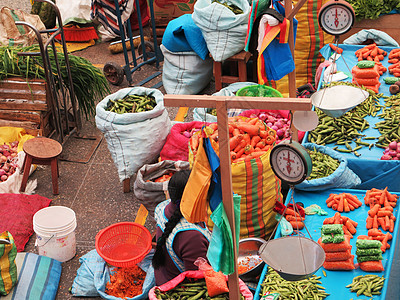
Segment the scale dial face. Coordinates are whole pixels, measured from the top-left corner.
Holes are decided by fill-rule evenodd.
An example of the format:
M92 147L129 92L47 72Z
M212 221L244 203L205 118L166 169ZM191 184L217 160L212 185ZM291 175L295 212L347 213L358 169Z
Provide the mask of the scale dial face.
M296 142L283 141L274 147L271 151L270 157L270 161L272 169L278 178L282 179L281 180L294 185L302 182L310 175L312 167L311 159L306 150L300 144Z
M322 6L318 14L318 21L320 26L323 30L329 34L337 36L343 34L347 32L351 29L354 24L355 18L355 12L350 4L342 0L331 0Z

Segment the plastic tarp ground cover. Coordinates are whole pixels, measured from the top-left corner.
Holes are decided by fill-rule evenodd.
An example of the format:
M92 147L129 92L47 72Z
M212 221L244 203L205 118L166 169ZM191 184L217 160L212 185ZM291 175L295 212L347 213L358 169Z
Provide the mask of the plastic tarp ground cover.
M248 23L248 19L250 12L250 6L248 0L233 0L229 1L229 4L233 4L242 9L243 13L235 15L229 8L216 2L212 2L211 0L198 0L195 4L192 16L195 23L201 30L202 32L208 48L214 60L219 62L223 61L244 49L245 45L246 34Z
M400 182L398 179L400 172L400 161L384 161L379 159L383 153L383 149L378 147L373 147L370 149L366 146L356 151L362 156L357 157L352 153L341 153L348 161L349 168L355 172L362 180L361 185L356 188L369 189L373 187L378 188L383 188L387 186L394 191L400 192ZM351 69L358 61L355 55L355 51L364 47L364 45L350 45L338 44L344 50L341 57L337 61L337 67L338 71L343 71L350 76ZM373 128L377 122L383 121L381 118L368 116L365 118L369 123L369 128L362 132L368 137L380 137L379 131ZM384 78L393 76L387 72L380 76L379 80L381 85L378 91L386 96L390 96L389 89L389 85L384 83ZM333 53L327 44L320 50L325 58L330 57ZM388 54L381 63L387 68L390 64L388 62ZM393 47L378 46L389 54ZM384 99L380 97L379 103L384 106ZM325 146L332 148L336 145L332 143ZM308 141L308 132L306 134L304 142ZM349 144L353 148L357 145L353 142ZM351 83L351 77L345 80ZM338 148L344 148L344 145L339 145Z
M159 90L142 87L134 87L132 88L124 88L115 93L108 96L97 104L95 120L97 128L104 134L110 153L117 168L120 181L130 178L145 164L156 162L171 127L171 122L167 111L164 106L163 99L163 95ZM119 114L106 110L107 105L110 100L120 99L129 94L154 96L157 105L150 111Z
M326 270L322 267L314 274L321 277L322 286L326 288L326 292L330 294L326 299L328 300L347 299L370 299L370 297L362 296L357 297L355 293L350 292L345 286L351 283L353 278L359 275L375 274L386 278L381 295L374 295L374 299L398 299L386 297L389 293L398 296L395 291L388 291L388 286L392 264L396 264L398 269L398 263L393 260L397 243L399 227L399 205L398 203L393 212L396 217L395 227L392 234L393 238L389 243L392 246L384 252L382 262L385 272L364 272L359 268L349 271L334 271ZM335 211L327 206L325 201L331 193L339 194L343 192L349 193L356 196L363 204L362 206L348 213L341 214L348 217L352 220L358 222L357 231L350 243L352 246L351 252L354 256L354 262L357 262L355 253L356 251L356 240L358 235L367 235L366 223L369 207L364 204L364 197L367 190L343 189L332 189L324 191L310 192L294 190L293 196L294 202L302 202L306 208L312 204L317 204L329 214L327 216L311 215L307 215L304 222L314 241L317 241L321 234L321 229L323 222L326 218L334 216ZM265 277L267 267L266 265L260 278L255 295L255 300L260 299L260 292L261 284ZM287 205L292 194L290 191L285 201ZM309 236L305 228L300 231L307 237ZM275 238L280 237L279 226ZM323 269L326 273L326 278L323 274ZM400 193L393 193L398 195ZM388 191L393 194L390 190Z
M100 296L105 299L114 300L122 299L117 297L112 296L105 293L105 289L106 283L110 281L110 275L113 270L98 254L96 250L91 250L79 259L81 265L73 282L71 290L72 295L78 297L96 297ZM125 298L128 300L141 300L147 299L148 292L155 284L154 270L151 264L152 257L155 251L151 250L142 261L137 264L146 274L146 275L143 285L142 294L139 295L132 298Z
M173 52L169 50L161 43L160 48L164 56L164 61L162 75L162 80L166 93L171 94L197 94L208 85L212 77L213 67L213 60L209 56L204 60L193 51Z
M326 177L310 180L305 180L299 184L295 185L296 189L303 190L313 191L329 189L334 188L353 188L361 183L361 179L348 167L348 163L346 158L339 152L335 151L328 147L311 143L304 143L303 146L307 149L312 151L314 149L319 152L328 155L333 158L339 161L339 165L337 169L330 175Z

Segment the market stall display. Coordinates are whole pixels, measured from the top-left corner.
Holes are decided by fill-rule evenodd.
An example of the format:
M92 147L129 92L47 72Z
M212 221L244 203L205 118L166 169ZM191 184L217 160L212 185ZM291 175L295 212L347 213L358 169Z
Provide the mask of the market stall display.
M330 189L332 190L321 191L313 193L302 191L294 190L292 194L295 201L302 202L306 207L317 202L323 209L328 212L328 218L334 218L337 213L326 205L322 199L328 199L330 194L334 194L349 193L362 201L362 206L357 209L346 213L342 213L341 217L345 216L358 223L357 230L353 239L348 238L351 249L351 254L355 255L357 250L356 243L360 236L368 235L368 230L366 226L369 208L364 203L367 191L354 189L350 190L342 189ZM357 295L344 287L351 284L354 278L363 275L376 274L361 270L355 263L355 269L347 271L338 271L326 270L322 268L316 272L316 276L320 276L321 283L325 288L325 292L330 294L326 299L346 299L355 298ZM388 243L394 246L386 250L382 255L382 264L384 269L383 273L377 274L386 278L383 283L383 287L380 295L376 295L374 299L384 299L387 292L388 280L393 261L394 251L398 233L398 222L394 222L393 239ZM325 218L317 215L312 215L305 218L305 223L313 239L319 239L321 235L321 231ZM260 299L261 285L268 271L266 266L263 271L255 295L255 300ZM393 209L393 213L395 217L399 216L398 204ZM388 191L393 197L397 197L399 193L394 193L389 190ZM342 250L349 250L348 245L347 248ZM343 288L337 288L341 286L342 284Z

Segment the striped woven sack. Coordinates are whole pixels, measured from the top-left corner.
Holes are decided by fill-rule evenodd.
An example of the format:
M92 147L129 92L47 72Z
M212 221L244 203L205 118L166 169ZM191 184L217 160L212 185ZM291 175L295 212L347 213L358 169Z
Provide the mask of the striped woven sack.
M0 295L4 296L10 293L10 292L17 282L17 268L15 262L15 258L17 254L17 249L12 236L10 232L4 231L0 236L0 238L3 242L0 241Z

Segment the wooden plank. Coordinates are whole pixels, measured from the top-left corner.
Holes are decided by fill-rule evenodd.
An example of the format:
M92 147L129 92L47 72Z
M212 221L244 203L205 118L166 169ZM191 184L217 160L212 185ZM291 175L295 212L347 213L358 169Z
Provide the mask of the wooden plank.
M30 91L33 90L45 90L46 88L46 84L45 80L37 79L29 79L28 82L25 78L11 77L13 78L8 78L1 80L0 81L0 88L11 89L18 89Z
M263 97L247 97L237 96L233 97L229 96L220 96L198 95L178 95L166 94L164 97L164 106L185 107L195 107L216 108L216 101L226 101L227 108L251 109L251 108L275 110L289 110L310 111L312 108L311 98L285 98Z
M25 111L5 110L0 110L0 119L4 120L23 121L31 122L35 123L39 125L40 123L40 113L31 111Z
M42 90L32 90L32 91L14 88L4 89L6 88L0 88L0 99L6 99L4 100L11 99L17 99L28 100L32 101L39 100L46 101L46 91Z
M32 130L36 130L37 132L38 128L38 124L33 122L27 122L10 120L6 120L0 119L0 127L8 126L11 127L23 128L27 130L31 130L30 132L32 132Z
M1 99L1 94L0 96L0 109L9 110L31 111L46 111L48 110L48 106L46 101L38 100L33 101L29 100L18 99Z
M232 179L231 172L231 165L229 143L228 118L227 113L227 102L223 100L217 100L216 103L218 128L219 150L220 163L221 183L222 199L225 211L228 218L232 233L233 249L233 261L237 262L237 248L235 218L235 213L233 199ZM236 262L234 265L234 272L228 276L229 290L229 299L240 299L238 275L238 268Z

